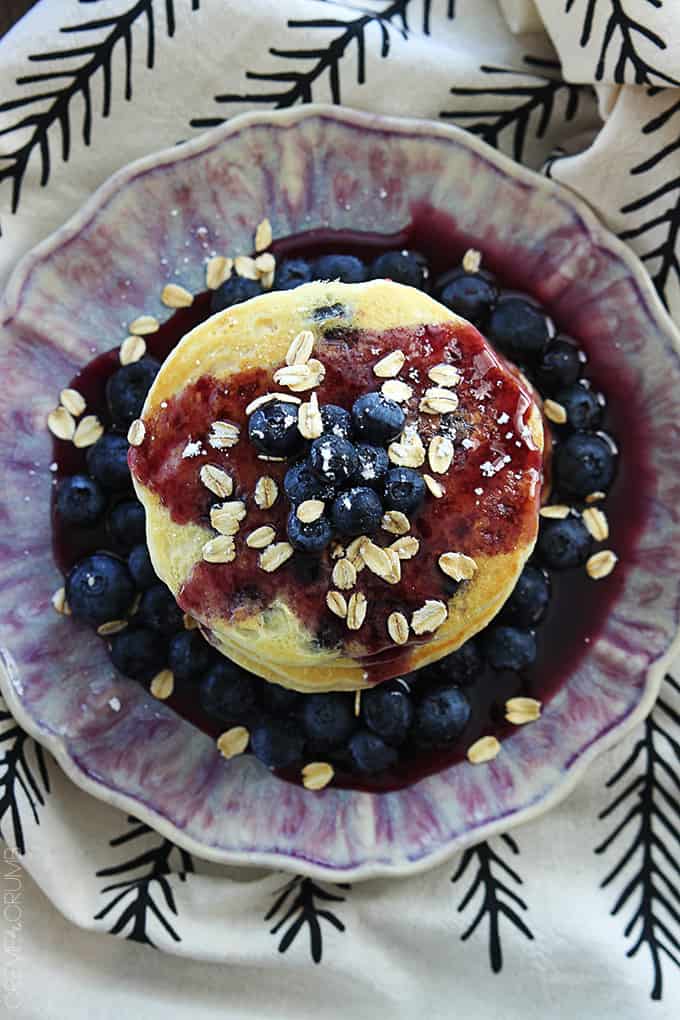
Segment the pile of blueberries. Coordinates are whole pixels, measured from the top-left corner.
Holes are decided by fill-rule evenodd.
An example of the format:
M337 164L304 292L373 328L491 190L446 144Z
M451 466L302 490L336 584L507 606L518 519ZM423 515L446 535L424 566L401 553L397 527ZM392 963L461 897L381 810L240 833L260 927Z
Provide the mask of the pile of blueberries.
M303 695L263 681L216 653L197 630L187 630L171 592L155 576L145 543L144 509L132 494L125 435L131 421L139 416L146 394L160 366L151 356L115 370L105 386L110 427L87 453L87 472L60 480L54 508L63 528L107 530L102 549L77 563L66 578L66 595L73 616L97 627L110 621L130 619L126 629L107 637L112 662L123 674L146 683L164 667L172 669L176 689L196 699L204 713L218 726L246 725L251 732L251 750L268 768L285 768L322 757L339 770L366 775L382 773L421 752L450 748L460 739L470 718L474 683L487 668L523 674L536 659L535 627L544 619L551 598L550 572L584 566L594 543L578 512L561 519L543 519L535 553L494 624L451 655L416 673L382 684L362 694L359 718L354 715L354 695L341 693ZM582 376L586 358L571 338L552 334L546 314L527 296L500 293L492 274L455 269L433 282L426 260L419 253L394 251L382 254L369 265L350 255L283 259L277 266L274 288L286 290L317 278L355 282L386 277L427 291L455 312L473 322L505 354L517 363L540 392L565 407L567 423L553 427L553 500L581 509L588 494L607 491L615 476L616 446L601 429L605 403ZM375 392L361 397L350 411L328 404L321 409L324 435L302 449L295 405L274 402L255 410L249 421L249 438L263 453L296 458L285 477L284 487L293 509L306 499L324 499L331 515L305 526L292 510L287 524L290 542L303 553L318 553L336 532L349 536L377 529L385 508L412 514L425 495L418 472L390 467L384 446L403 428L402 408ZM213 312L260 294L260 283L232 275L212 296Z

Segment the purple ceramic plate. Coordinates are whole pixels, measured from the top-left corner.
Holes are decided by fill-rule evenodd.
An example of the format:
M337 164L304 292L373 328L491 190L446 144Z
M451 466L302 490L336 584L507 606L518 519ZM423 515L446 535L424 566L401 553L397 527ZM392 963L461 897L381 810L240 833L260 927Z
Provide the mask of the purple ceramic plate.
M52 752L66 773L86 791L138 817L191 852L218 862L286 868L312 875L350 879L412 874L469 845L543 812L567 794L596 754L615 742L650 710L678 631L680 574L680 340L639 262L569 192L505 159L473 136L442 124L382 118L335 108L312 107L242 116L195 140L138 162L114 175L68 223L26 257L11 278L0 309L2 336L0 544L0 684L17 721ZM626 381L637 399L630 410L630 427L640 439L640 523L617 569L617 594L603 627L538 722L513 732L496 760L482 767L462 762L400 791L380 795L331 788L314 794L275 778L250 756L224 761L209 738L112 669L100 638L53 612L49 599L62 580L52 562L50 521L51 439L44 422L59 390L93 355L121 343L128 323L142 312L168 317L158 298L164 282L176 280L195 292L202 291L206 257L250 250L253 226L268 215L277 238L316 228L358 229L391 235L402 230L426 207L484 252L501 252L523 288L537 296L576 335L602 373Z

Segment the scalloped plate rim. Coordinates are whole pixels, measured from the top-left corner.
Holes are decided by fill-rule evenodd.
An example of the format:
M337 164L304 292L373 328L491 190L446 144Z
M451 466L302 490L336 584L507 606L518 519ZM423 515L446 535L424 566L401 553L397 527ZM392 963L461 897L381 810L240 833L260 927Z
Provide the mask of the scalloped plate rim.
M592 761L619 741L653 709L668 664L680 650L680 629L664 653L648 666L637 706L577 754L551 789L531 804L449 838L441 847L414 860L391 864L387 861L374 861L345 868L325 865L292 853L218 850L187 835L163 815L135 797L115 791L100 780L94 779L73 760L64 738L46 730L26 709L14 687L11 668L0 657L0 691L12 715L23 729L49 750L65 774L81 789L100 800L136 817L182 848L200 858L220 864L272 868L323 880L356 881L382 877L408 877L432 869L463 849L539 817L564 799L575 787ZM502 172L536 189L556 196L580 218L589 235L601 247L616 255L633 275L650 316L662 325L672 344L680 355L680 333L661 301L646 270L634 252L604 226L587 203L564 186L517 163L477 137L455 126L421 118L384 116L326 104L308 104L303 107L277 111L255 111L239 115L189 141L156 152L125 165L105 180L65 223L32 248L17 263L0 298L0 325L7 325L19 309L23 289L35 266L64 244L73 239L106 202L137 177L168 162L176 163L203 153L250 126L266 124L290 127L308 118L321 117L369 129L390 129L402 135L427 135L453 139L497 167Z

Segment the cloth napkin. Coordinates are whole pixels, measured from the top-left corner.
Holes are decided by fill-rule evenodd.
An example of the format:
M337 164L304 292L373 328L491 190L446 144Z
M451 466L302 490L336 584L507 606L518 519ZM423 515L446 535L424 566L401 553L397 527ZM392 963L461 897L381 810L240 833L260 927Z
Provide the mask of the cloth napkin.
M4 711L0 717L0 972L0 1015L45 1020L127 1017L332 1018L501 1017L677 1018L680 995L679 835L680 686L668 676L653 714L618 747L599 758L574 794L546 816L469 850L441 867L409 880L372 881L350 887L267 872L217 867L188 856L144 826L77 790ZM63 222L104 179L130 160L187 138L242 111L326 100L377 112L441 119L468 129L532 168L542 170L581 195L642 258L671 313L680 324L680 16L676 0L368 0L352 4L322 0L42 0L0 43L0 286L22 254Z

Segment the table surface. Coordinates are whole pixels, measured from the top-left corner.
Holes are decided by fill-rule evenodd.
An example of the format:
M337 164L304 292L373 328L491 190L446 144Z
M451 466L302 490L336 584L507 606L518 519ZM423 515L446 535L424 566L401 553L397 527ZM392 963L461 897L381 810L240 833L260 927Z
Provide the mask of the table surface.
M9 29L37 0L3 0L0 4L0 37L2 37Z

